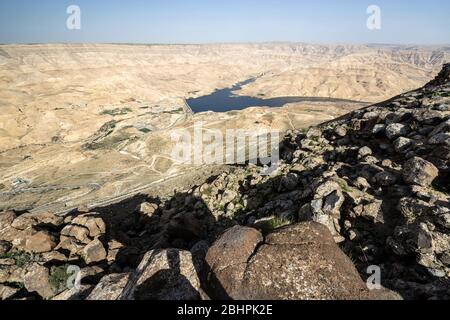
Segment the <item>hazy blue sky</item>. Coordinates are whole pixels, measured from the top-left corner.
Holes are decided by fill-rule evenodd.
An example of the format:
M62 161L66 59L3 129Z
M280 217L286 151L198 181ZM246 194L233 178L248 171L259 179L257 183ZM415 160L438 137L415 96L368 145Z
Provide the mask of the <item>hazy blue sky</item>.
M312 0L308 1L296 0L112 0L0 0L0 43L73 42L107 42L174 43L292 41L328 43L380 43L437 44L450 43L450 0ZM380 6L382 15L382 30L370 31L366 26L366 8L373 4ZM66 25L67 16L66 9L71 3L81 7L81 30L67 30Z

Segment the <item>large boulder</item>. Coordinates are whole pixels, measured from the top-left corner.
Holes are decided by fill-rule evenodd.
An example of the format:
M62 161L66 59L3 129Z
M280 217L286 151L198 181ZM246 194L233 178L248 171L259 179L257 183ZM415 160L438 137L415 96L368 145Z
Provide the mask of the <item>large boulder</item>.
M33 235L28 236L26 239L25 248L28 252L35 253L44 253L52 251L56 246L56 244L53 236L49 234L50 233L43 231L41 231Z
M415 157L405 162L403 169L403 177L405 181L410 184L419 185L425 187L430 186L439 174L439 170L431 163L419 157Z
M30 292L35 292L45 299L48 299L52 297L56 294L55 288L51 285L50 280L50 273L47 268L36 263L34 263L28 267L26 272L24 276L23 282L26 289Z
M256 229L238 226L235 226L224 233L214 244L208 251L206 258L206 263L211 271L208 275L207 284L214 298L225 299L232 297L239 292L240 286L240 281L243 277L248 259L253 254L257 247L263 240L262 234Z
M43 212L41 213L27 213L23 214L16 218L12 224L12 228L13 227L19 230L25 230L34 226L38 225L59 226L63 223L64 219L63 217L50 212Z
M102 242L97 239L90 243L84 248L82 252L82 256L87 264L90 264L99 262L104 261L107 257L107 253L102 243Z
M146 253L137 269L132 275L129 283L121 296L121 299L128 300L200 300L200 281L190 252L176 249L169 249L167 250L154 250Z
M111 274L103 277L87 298L87 300L95 300L110 301L119 299L125 287L128 283L130 278L130 273L123 273L121 274Z
M393 124L389 124L386 128L386 135L388 138L392 140L397 138L397 137L405 135L408 133L408 129L406 125L399 123L391 123Z
M90 285L81 285L79 286L74 286L73 288L69 289L66 290L52 298L52 300L58 301L79 300L84 300L92 290L94 286Z
M11 287L0 284L0 300L6 300L11 298L20 290L17 288Z
M0 230L4 229L10 226L16 218L16 214L14 212L10 211L5 211L7 212L0 212Z
M210 293L214 298L225 298L251 300L293 300L316 299L326 300L337 299L373 299L378 297L377 293L371 293L361 278L350 259L336 245L330 232L325 226L314 222L308 222L282 228L268 235L264 243L257 232L247 228L237 227L225 233L210 249L207 258L210 268L210 278L214 278L217 283Z

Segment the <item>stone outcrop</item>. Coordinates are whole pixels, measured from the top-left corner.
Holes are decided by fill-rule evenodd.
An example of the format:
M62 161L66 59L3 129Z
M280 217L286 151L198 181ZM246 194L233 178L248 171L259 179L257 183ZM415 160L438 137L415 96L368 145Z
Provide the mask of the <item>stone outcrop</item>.
M213 285L215 297L219 299L258 300L298 300L313 299L317 300L346 299L367 299L371 294L351 261L337 246L330 232L324 225L313 222L307 222L282 228L268 235L264 241L261 234L255 229L240 227L236 227L226 232L208 251L207 261L210 266L209 283ZM377 296L373 293L371 299Z
M147 252L135 272L131 276L132 280L125 289L120 298L127 300L196 300L200 299L200 281L190 252L174 249L153 251Z

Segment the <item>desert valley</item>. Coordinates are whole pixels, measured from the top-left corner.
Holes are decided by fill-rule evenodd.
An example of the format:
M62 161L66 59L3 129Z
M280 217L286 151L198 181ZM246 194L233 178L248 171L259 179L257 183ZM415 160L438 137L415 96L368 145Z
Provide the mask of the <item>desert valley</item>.
M187 167L172 161L171 154L174 144L170 137L172 132L180 128L191 128L195 122L204 121L209 129L242 128L252 130L256 128L278 129L283 131L306 128L421 86L434 77L450 56L450 48L417 47L281 44L192 45L149 46L141 45L20 45L0 46L0 165L2 172L0 179L0 209L69 211L80 205L97 205L103 201L151 189L163 181L186 174ZM203 97L256 76L255 81L234 91L232 95L260 98L260 105L245 110L216 113L215 105L210 106L211 112L193 113L186 100ZM280 97L305 97L304 101L289 103L279 108L265 108L264 101ZM174 187L180 182L168 182L168 192ZM190 181L186 178L176 181Z
M450 206L449 187L450 46L328 45L296 43L264 43L252 44L168 45L72 44L0 45L0 299L204 299L448 299L450 271ZM271 176L262 175L259 165L227 163L207 164L175 161L172 155L176 142L173 138L181 128L191 133L200 122L204 131L242 129L249 131L276 130L280 133L281 166ZM364 285L370 265L380 265L385 277L382 288L370 291ZM81 269L82 287L66 288L65 267L72 264ZM289 267L306 273L298 280ZM275 264L282 280L274 285Z

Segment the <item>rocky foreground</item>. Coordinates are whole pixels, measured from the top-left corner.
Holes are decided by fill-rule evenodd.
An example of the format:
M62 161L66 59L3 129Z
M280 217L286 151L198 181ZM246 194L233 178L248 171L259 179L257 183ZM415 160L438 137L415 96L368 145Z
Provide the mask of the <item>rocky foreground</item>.
M146 299L450 299L450 64L447 64L436 79L421 89L401 95L386 102L354 112L342 118L304 132L290 132L281 145L282 160L278 170L270 176L261 175L263 168L251 165L236 167L188 191L166 199L156 199L138 196L118 204L93 210L81 208L63 216L50 213L4 212L0 214L0 299L87 299L91 300ZM369 266L380 266L382 288L370 291L365 283Z

